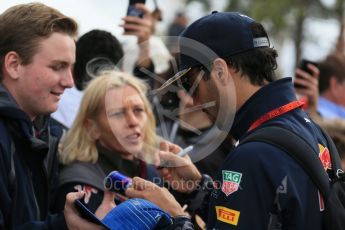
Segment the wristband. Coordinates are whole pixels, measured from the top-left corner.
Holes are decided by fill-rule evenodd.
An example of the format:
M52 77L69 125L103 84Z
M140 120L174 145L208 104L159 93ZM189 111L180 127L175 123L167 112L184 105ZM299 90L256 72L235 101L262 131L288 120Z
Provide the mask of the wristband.
M205 202L208 202L208 200L206 201L206 199L214 189L213 183L213 179L208 175L207 174L203 174L200 182L197 188L198 189L193 192L193 198L189 200L188 205L188 210L194 212L200 208L203 204Z
M203 174L201 180L199 184L200 189L198 190L203 190L212 191L214 188L214 182L212 178L208 175L207 174Z
M175 230L179 229L188 230L194 230L194 226L192 222L190 217L184 215L181 215L173 217L173 224L166 229L171 230Z

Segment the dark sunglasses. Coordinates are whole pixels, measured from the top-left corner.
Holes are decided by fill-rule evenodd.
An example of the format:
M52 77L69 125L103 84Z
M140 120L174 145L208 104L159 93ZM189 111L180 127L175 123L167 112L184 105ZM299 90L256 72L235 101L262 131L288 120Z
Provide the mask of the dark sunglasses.
M159 91L166 89L168 86L173 85L178 88L183 89L191 96L196 93L195 92L198 85L202 77L204 76L205 72L204 68L206 67L200 65L200 66L188 68L179 72L174 76L166 81L158 90ZM193 76L197 76L196 78Z

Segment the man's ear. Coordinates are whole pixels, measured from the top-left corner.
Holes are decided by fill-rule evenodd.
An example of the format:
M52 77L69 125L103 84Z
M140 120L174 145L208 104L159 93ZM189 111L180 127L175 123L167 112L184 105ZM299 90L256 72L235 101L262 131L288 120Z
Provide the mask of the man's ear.
M97 124L93 119L87 118L84 123L84 125L90 135L90 137L94 140L98 140L101 134L100 130Z
M8 75L11 79L15 80L19 78L20 74L20 68L22 61L18 53L14 51L11 51L7 53L4 58L4 69L5 75Z
M230 73L228 69L228 66L224 59L218 58L214 60L213 64L213 68L212 70L216 76L216 77L220 82L220 83L224 85L228 84L230 75Z

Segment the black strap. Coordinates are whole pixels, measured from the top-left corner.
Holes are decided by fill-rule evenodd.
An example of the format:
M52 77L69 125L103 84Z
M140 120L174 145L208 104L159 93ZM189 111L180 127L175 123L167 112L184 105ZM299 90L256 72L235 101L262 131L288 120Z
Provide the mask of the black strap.
M342 169L341 161L340 156L336 147L330 136L325 132L321 129L320 129L323 135L327 141L330 153L331 160L332 164L332 171L334 178L341 177L341 176L344 177L344 173Z
M323 196L327 197L330 191L330 180L324 169L316 151L301 137L293 132L285 128L273 126L267 126L259 129L250 134L241 141L240 144L241 145L245 143L255 141L264 142L277 147L281 149L287 153L300 164L320 191ZM330 154L334 156L337 151L335 153L333 149L330 149ZM328 139L329 143L333 143L333 142Z

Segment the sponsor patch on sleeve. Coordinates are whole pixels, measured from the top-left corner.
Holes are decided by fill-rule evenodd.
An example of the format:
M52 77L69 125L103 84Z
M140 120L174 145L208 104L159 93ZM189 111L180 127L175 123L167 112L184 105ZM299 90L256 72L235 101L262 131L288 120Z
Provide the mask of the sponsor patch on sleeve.
M221 206L216 206L215 209L216 207L217 220L236 226L237 226L239 220L240 212L235 210L231 209Z
M318 145L319 147L319 155L320 161L321 161L325 171L327 172L327 169L332 169L331 157L328 148L319 143ZM318 192L319 202L320 211L324 211L325 207L324 208L324 203L323 198L320 192Z
M328 169L332 169L331 159L330 154L328 148L320 144L318 144L319 148L319 157L322 163L325 170L326 171Z
M235 171L222 170L222 190L226 196L228 196L233 193L237 191L239 187L239 185L241 181L242 173L234 172Z

